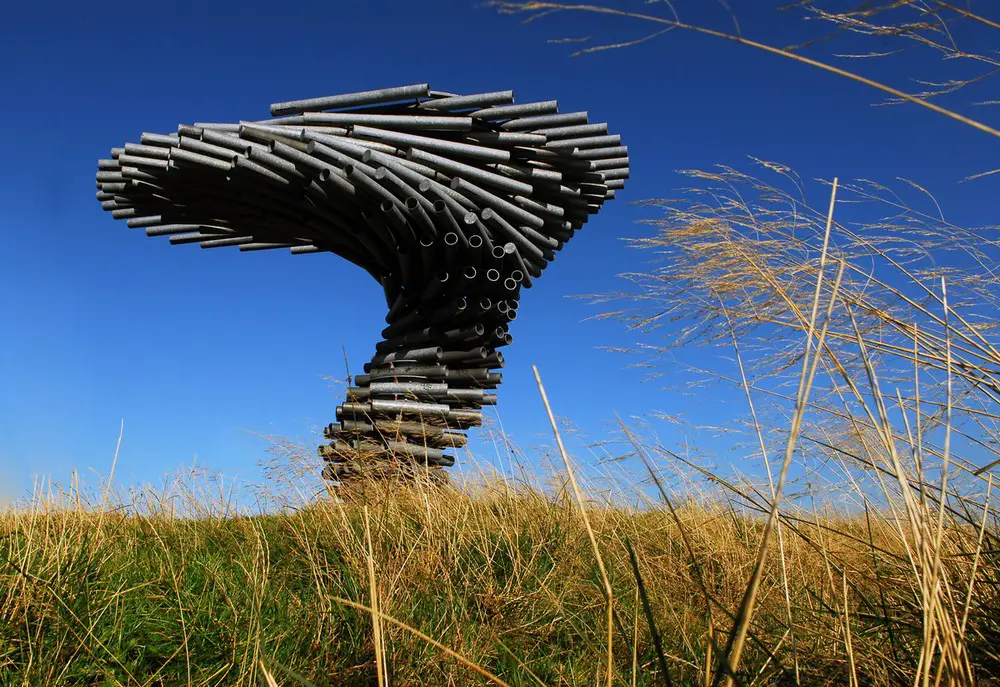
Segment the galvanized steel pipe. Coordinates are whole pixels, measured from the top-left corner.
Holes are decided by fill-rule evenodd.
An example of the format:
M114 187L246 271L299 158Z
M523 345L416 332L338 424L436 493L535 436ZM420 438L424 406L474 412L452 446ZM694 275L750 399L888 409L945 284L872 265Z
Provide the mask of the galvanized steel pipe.
M236 247L243 252L286 249L293 254L332 252L366 269L383 286L389 311L382 341L336 412L338 423L328 426L320 453L328 462L325 477L339 482L364 475L402 476L453 465L455 458L444 451L466 445L464 430L482 424L482 406L494 404L504 358L498 349L512 341L507 324L516 318L520 295L583 224L623 187L629 175L628 150L604 123L590 123L587 112L559 113L556 100L516 105L512 91L460 95L431 90L426 83L347 94L274 103L270 120L180 125L176 133L146 133L97 162L97 199L105 210L151 237L167 236L172 244L198 243L202 248Z

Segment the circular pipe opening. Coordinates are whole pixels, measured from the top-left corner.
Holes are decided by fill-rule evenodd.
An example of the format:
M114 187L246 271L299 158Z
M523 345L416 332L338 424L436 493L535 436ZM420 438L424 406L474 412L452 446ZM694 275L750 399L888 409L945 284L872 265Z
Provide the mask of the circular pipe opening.
M456 246L459 240L457 233L453 232L450 232L445 234L443 239L446 246Z
M492 268L487 270L486 277L489 281L493 282L497 282L500 278L500 274L498 270Z

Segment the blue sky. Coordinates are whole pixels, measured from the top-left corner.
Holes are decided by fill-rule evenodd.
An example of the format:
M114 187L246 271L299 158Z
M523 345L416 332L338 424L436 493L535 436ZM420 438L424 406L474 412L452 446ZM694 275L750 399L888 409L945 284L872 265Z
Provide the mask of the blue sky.
M255 480L267 443L259 434L298 438L311 446L344 396L327 377L344 378L344 350L355 372L370 355L386 314L381 289L363 272L330 254L310 256L172 247L112 220L93 198L96 160L143 131L172 132L178 123L265 118L271 102L427 81L436 89L467 93L513 88L519 101L556 98L564 111L584 109L622 135L633 160L630 184L569 246L522 300L501 388L499 412L506 430L524 446L543 441L548 429L529 366L538 365L557 413L599 438L617 411L626 416L658 411L695 414L699 423L714 423L741 411L739 394L728 390L692 398L666 392L627 366L632 360L598 347L627 345L637 340L617 323L586 320L602 310L569 296L624 288L617 274L638 268L651 257L626 248L620 239L649 232L638 221L656 216L629 201L667 195L685 183L675 170L723 164L748 165L748 156L783 162L808 179L909 177L932 189L954 222L984 224L991 181L959 185L961 177L995 167L997 142L918 108L872 108L880 96L865 87L734 44L678 31L632 48L572 58L573 45L548 39L589 36L610 42L639 36L645 27L626 21L569 13L526 25L469 1L274 4L247 2L102 3L38 2L5 10L0 30L0 129L5 133L0 180L0 497L21 493L37 474L67 481L72 470L107 472L122 418L125 428L118 470L122 482L151 481L192 461L233 476ZM794 43L808 30L797 15L760 10L766 3L731 2L746 36L780 45ZM687 21L726 26L726 14L713 3L691 2L678 5ZM898 80L901 57L868 64L869 75ZM614 3L640 12L657 9L645 2ZM809 191L820 205L827 191L813 183ZM664 425L671 442L690 439ZM703 363L707 352L691 352L690 360ZM941 68L927 61L925 75Z

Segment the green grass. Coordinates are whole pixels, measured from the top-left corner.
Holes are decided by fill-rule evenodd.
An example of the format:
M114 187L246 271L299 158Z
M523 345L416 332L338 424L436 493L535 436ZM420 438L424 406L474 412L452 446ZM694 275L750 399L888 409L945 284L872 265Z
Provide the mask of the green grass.
M425 493L418 489L390 494L373 487L346 504L322 503L276 515L183 518L164 514L99 514L84 508L41 503L0 516L0 685L250 685L272 673L280 684L297 684L284 667L319 685L377 685L372 615L337 600L370 605L363 509L370 513L377 592L384 613L417 629L511 685L592 685L605 668L605 608L600 577L578 510L530 489L512 492L502 485ZM589 513L612 583L615 601L615 684L633 683L643 685L665 684L626 548L631 542L673 684L701 684L709 624L699 575L711 594L718 644L723 644L750 572L762 521L719 505L689 503L677 512L694 548L694 561L681 543L676 521L664 510L593 506ZM784 557L790 579L802 684L850 684L843 623L850 622L855 666L863 684L901 684L911 678L922 644L921 609L908 574L906 557L888 522L879 516L871 536L858 518L828 518L818 527L799 521L801 536L785 542ZM777 548L767 568L740 676L746 683L784 684L793 674ZM396 685L484 685L485 677L409 632L387 622L384 627L389 683ZM983 677L996 670L997 584L996 532L987 533L994 552L982 557L967 645ZM958 529L948 535L949 550L975 545L977 532ZM971 563L957 556L948 577L957 586ZM842 575L848 576L848 616L843 611Z

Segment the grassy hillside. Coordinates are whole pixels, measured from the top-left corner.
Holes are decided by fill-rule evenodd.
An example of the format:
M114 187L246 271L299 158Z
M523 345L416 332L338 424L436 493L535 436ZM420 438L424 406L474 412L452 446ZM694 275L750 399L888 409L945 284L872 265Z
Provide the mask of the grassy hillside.
M387 682L396 685L468 685L495 682L513 685L591 685L605 680L605 599L596 562L579 509L571 499L500 483L463 489L358 490L343 503L327 502L275 515L227 515L219 502L215 514L180 518L165 501L105 513L47 499L0 517L0 685L220 685L265 684L369 685L378 683L372 599L385 616L379 624ZM883 511L845 516L790 511L783 515L784 541L773 539L739 676L742 684L793 684L797 664L802 684L912 684L927 644L923 620L928 601L913 563L914 544ZM637 509L590 504L588 513L613 590L613 684L703 684L706 666L719 658L754 564L763 521L750 510L690 501L671 512L661 505ZM978 528L955 524L943 532L940 580L961 636L930 632L957 641L979 678L1000 675L1000 550L997 530L986 528L982 547ZM461 656L457 657L414 633L416 629Z

